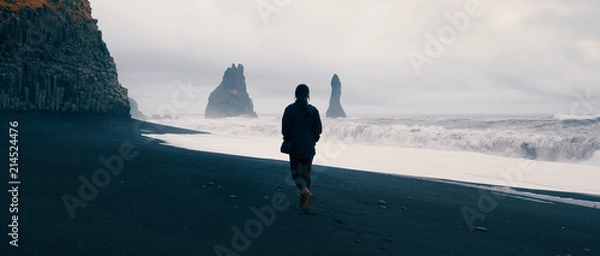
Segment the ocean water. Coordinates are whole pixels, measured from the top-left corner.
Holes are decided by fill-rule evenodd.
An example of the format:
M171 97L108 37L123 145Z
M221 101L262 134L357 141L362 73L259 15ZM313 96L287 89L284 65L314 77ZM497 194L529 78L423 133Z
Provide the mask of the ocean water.
M570 116L564 115L542 116L418 116L375 117L367 117L340 119L323 118L323 129L322 140L326 142L341 143L348 145L357 145L402 148L418 148L450 151L473 152L498 156L555 162L583 163L598 162L600 155L600 116ZM281 138L281 116L271 115L253 119L241 118L205 119L201 116L188 116L167 120L155 120L156 122L199 130L221 135L229 135L264 138Z

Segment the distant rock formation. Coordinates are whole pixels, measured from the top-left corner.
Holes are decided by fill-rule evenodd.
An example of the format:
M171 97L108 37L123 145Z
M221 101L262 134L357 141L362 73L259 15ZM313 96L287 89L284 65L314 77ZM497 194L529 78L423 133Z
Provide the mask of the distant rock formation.
M225 71L221 84L210 94L207 106L205 112L205 118L217 118L243 116L256 118L257 114L253 110L253 103L246 90L246 86L244 73L244 66L240 63L236 68L235 63Z
M341 83L337 74L334 74L334 75L331 81L331 89L332 87L329 107L326 113L326 117L333 118L346 118L346 114L342 107L340 100L341 96Z
M147 118L139 109L138 104L133 98L129 98L128 97L131 108L130 112L131 118L133 118L139 120L146 120Z
M53 112L101 115L129 118L130 108L126 89L119 84L115 64L104 42L95 20L91 16L91 9L89 0L0 0L0 112Z

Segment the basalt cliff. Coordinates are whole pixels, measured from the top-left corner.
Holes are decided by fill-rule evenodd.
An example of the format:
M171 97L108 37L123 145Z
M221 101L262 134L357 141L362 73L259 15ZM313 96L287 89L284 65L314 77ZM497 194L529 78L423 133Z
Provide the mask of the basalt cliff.
M102 39L96 20L92 18L89 0L0 0L0 112L31 112L54 113L71 113L87 115L99 115L129 118L130 106L127 95L127 90L119 84L115 63Z

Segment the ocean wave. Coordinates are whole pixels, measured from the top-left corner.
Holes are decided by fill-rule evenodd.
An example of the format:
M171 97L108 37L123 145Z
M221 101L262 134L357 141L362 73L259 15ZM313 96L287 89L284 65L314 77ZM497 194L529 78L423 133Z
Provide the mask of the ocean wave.
M374 119L324 119L322 140L332 142L338 142L351 145L355 144L409 148L428 148L444 150L467 151L503 156L552 161L574 161L589 160L600 148L600 137L587 134L592 126L582 126L583 122L600 122L593 119L572 120L568 119L553 122L536 120L497 120L492 122L473 119L445 119L406 120L388 119L384 120ZM175 120L178 125L183 127L222 134L257 137L281 137L281 121L279 117L254 119L237 118L219 119L193 119Z
M562 114L558 113L560 114L555 114L552 118L552 119L562 121L600 121L600 114L590 115L578 115Z
M331 137L349 144L355 143L377 145L404 147L431 148L435 149L469 151L497 155L552 161L586 160L591 158L597 150L600 150L600 140L596 138L577 135L573 136L563 136L556 134L544 134L505 129L448 129L440 126L398 125L391 125L383 126L358 123L339 123L328 126L323 137Z

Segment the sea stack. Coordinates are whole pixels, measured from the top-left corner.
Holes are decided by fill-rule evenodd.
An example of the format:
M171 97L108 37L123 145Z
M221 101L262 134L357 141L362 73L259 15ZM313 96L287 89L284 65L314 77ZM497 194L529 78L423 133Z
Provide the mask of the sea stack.
M129 101L131 109L130 113L131 117L131 118L139 120L146 120L147 118L139 109L138 103L132 98L130 96Z
M256 118L257 114L253 110L253 103L247 92L244 71L244 66L240 63L236 68L235 63L225 71L221 84L210 94L207 106L205 112L205 118L214 118L235 117L239 116Z
M45 0L0 0L0 112L73 113L87 115L99 115L126 118L130 118L130 106L127 95L127 90L119 84L115 63L102 39L102 35L97 26L97 20L92 18L89 0L73 0L67 1Z
M331 81L331 94L329 107L326 113L326 117L333 118L346 118L346 114L342 106L340 101L341 95L341 83L339 78L337 74L334 74L334 75Z

